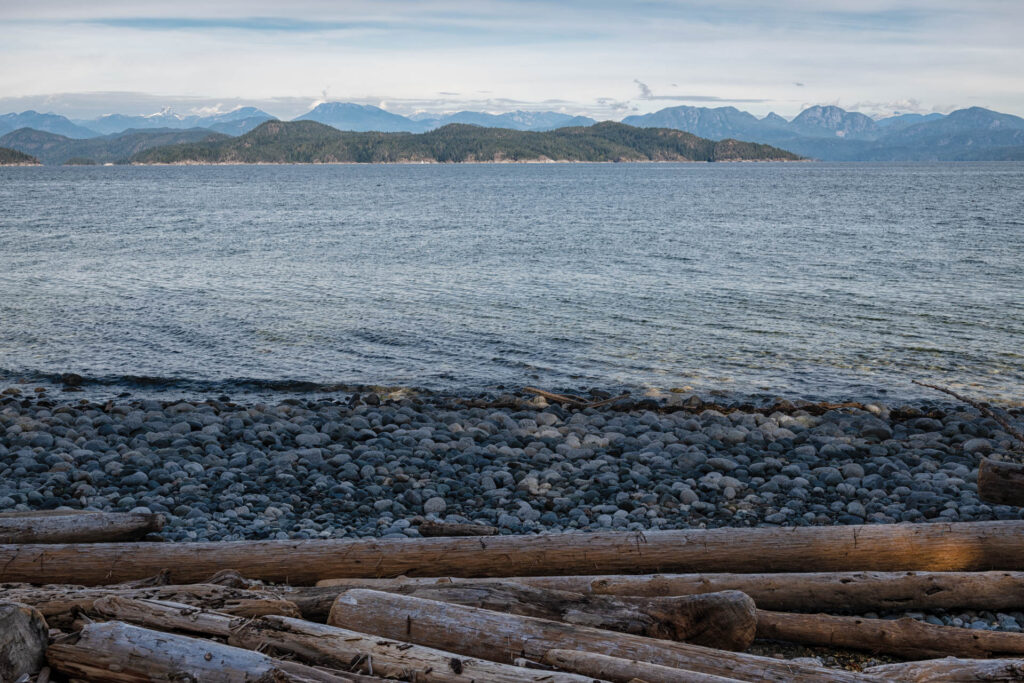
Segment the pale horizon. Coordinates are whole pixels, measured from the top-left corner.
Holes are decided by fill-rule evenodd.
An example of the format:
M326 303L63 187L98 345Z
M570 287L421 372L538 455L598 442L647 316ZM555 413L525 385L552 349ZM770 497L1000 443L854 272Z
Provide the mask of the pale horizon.
M1024 5L994 1L973 3L967 10L960 3L907 0L838 1L826 4L793 0L768 7L746 0L632 3L487 2L469 6L456 2L297 2L283 15L277 3L203 3L190 1L140 8L115 0L83 6L62 1L0 7L8 38L0 48L0 112L36 110L84 120L105 114L149 115L168 107L185 116L255 106L283 119L291 119L326 101L370 104L403 115L471 110L494 113L548 110L612 121L677 105L734 106L762 118L771 111L790 119L810 105L834 105L876 117L904 113L943 113L975 105L1011 114L1024 114L1024 50L1015 34L1024 21Z

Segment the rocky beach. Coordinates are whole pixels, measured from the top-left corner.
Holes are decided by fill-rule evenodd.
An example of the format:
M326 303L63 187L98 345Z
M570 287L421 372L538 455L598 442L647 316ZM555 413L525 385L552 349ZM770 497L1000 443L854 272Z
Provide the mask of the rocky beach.
M0 507L4 512L63 508L161 513L168 519L160 537L168 541L366 537L418 537L424 520L490 525L505 533L523 533L696 528L1002 520L1023 518L1019 508L982 503L977 496L976 474L979 457L1010 458L1015 442L999 425L968 407L939 400L906 405L825 404L794 401L708 403L693 394L625 398L594 408L566 407L526 393L454 396L364 392L329 398L291 398L271 403L232 401L226 396L208 400L122 399L101 402L16 384L0 394ZM1024 614L913 614L928 622L1016 631L1024 624ZM587 398L604 401L611 395L595 389Z

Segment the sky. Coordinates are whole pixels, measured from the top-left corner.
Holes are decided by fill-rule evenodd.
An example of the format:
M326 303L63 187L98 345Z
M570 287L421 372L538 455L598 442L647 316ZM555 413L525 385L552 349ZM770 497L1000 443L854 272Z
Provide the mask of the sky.
M108 113L147 114L169 107L180 113L213 113L251 104L287 120L326 100L372 104L405 115L421 112L552 110L610 120L678 105L735 106L761 116L773 111L789 118L814 104L832 104L878 116L979 106L1024 115L1024 0L780 0L759 3L749 0L503 0L332 0L191 0L132 2L113 0L0 0L0 112L36 109L84 119Z

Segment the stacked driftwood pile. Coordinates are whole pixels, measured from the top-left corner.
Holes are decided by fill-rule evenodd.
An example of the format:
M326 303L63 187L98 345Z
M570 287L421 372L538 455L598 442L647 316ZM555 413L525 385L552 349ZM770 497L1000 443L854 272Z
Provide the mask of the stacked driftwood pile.
M1021 610L1024 603L1024 533L1024 522L700 530L528 536L474 536L395 540L268 541L178 544L132 541L161 526L155 515L99 514L0 517L0 680L179 681L470 681L567 683L589 681L1001 681L1024 680L1024 634L936 626L911 619L883 620L839 615L896 610ZM877 666L858 672L745 653L756 638L849 648L915 661ZM479 529L454 528L451 533L471 534Z

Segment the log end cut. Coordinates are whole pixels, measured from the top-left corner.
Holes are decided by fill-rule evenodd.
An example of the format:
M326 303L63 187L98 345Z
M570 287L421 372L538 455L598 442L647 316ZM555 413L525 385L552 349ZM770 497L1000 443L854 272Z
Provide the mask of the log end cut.
M48 627L46 621L36 609L23 604L5 601L0 603L0 681L15 681L25 674L34 674L42 668L48 643Z

